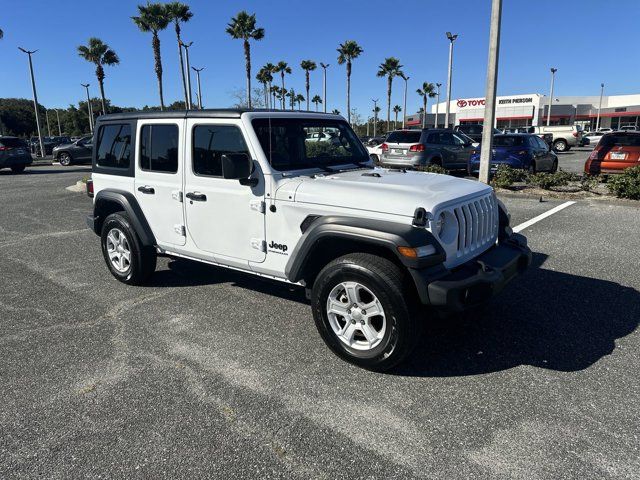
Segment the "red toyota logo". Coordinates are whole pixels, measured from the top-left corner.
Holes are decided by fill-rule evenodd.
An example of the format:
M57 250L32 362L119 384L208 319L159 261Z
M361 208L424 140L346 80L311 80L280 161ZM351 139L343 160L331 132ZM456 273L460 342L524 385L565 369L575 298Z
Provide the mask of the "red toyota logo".
M457 101L457 106L461 108L462 108L467 106L467 102L468 101L461 99Z

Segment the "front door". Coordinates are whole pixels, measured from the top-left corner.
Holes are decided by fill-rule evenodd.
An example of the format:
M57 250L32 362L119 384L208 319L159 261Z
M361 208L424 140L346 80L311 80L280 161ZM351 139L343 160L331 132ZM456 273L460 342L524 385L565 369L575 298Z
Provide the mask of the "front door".
M162 245L185 245L185 234L182 195L184 155L184 119L165 119L163 120L146 120L138 122L137 130L135 180L135 192L136 198L158 243Z
M242 185L237 179L224 179L222 156L226 154L244 153L255 159L256 155L245 139L244 129L241 120L187 119L187 145L185 175L185 206L187 230L195 246L199 251L211 254L221 263L233 264L264 261L266 249L265 241L264 186L264 178L255 160L253 177L259 180L256 186Z

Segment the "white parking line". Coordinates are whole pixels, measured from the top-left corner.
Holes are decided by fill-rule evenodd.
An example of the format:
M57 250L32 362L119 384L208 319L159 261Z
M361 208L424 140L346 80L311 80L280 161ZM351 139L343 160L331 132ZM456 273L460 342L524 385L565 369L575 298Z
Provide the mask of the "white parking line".
M513 228L513 232L517 233L546 218L576 203L575 201L568 201L555 207L533 218L514 227Z

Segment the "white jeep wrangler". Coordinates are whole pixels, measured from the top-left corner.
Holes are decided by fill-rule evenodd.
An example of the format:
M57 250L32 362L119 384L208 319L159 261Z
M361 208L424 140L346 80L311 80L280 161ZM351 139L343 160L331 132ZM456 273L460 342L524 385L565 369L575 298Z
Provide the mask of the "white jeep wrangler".
M92 182L87 189L94 198L94 213L87 218L90 228L101 237L102 250L109 270L118 280L130 284L143 284L155 270L157 255L186 258L305 287L310 299L315 322L322 338L335 353L357 365L380 370L388 369L406 357L418 339L420 313L426 307L459 311L487 300L530 264L531 256L524 237L511 233L508 215L490 187L479 182L430 173L373 168L366 150L344 119L337 115L270 111L199 110L186 112L140 112L100 116L95 131Z

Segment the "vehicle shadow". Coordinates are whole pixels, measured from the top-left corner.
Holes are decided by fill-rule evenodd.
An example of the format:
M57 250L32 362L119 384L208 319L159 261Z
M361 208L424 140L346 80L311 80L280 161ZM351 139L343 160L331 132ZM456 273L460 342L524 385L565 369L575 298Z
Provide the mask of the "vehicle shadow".
M391 373L406 376L427 376L434 377L475 375L498 371L521 365L530 365L563 372L579 371L590 366L615 349L615 340L631 333L636 329L640 320L640 292L613 282L580 276L539 268L546 259L546 255L534 254L534 266L523 275L515 280L498 296L484 308L446 319L425 322L425 336L410 359Z
M75 167L71 167L62 169L52 169L45 167L27 167L27 169L20 173L13 173L11 170L7 169L0 170L0 176L13 176L18 177L32 175L54 174L71 173L91 173L91 168L79 168L80 166Z
M168 270L157 270L149 281L149 287L182 287L211 285L223 283L229 283L234 286L303 303L308 303L302 288L245 273L190 260L177 258L171 258L168 263Z

